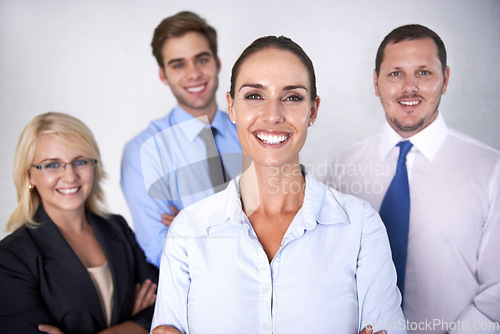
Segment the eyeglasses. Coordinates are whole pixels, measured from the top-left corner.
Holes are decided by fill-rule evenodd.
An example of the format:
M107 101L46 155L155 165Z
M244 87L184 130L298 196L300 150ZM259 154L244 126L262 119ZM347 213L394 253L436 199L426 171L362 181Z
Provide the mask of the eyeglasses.
M87 158L78 158L68 163L59 161L51 161L43 163L36 165L32 164L31 167L35 167L44 173L51 174L58 174L63 172L68 164L72 166L73 170L76 172L84 172L89 171L99 162L95 159Z

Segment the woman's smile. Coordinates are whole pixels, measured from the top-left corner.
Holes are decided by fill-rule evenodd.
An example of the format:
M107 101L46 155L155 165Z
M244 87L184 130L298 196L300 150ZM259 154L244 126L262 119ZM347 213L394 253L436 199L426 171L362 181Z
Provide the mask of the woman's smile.
M284 146L280 144L286 144L284 143L288 141L288 139L292 137L292 134L288 132L276 131L255 131L254 134L256 138L262 142L262 143L267 144L274 146Z

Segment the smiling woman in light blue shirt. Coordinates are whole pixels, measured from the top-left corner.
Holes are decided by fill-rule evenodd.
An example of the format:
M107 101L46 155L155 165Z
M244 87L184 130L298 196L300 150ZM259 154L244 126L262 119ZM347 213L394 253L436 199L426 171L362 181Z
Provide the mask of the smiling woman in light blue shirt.
M378 214L365 202L354 197L342 194L316 181L312 174L299 165L299 153L306 139L308 128L315 122L320 101L316 93L314 69L310 60L300 47L288 38L269 36L257 40L244 51L233 68L230 91L227 96L229 116L236 126L243 153L243 173L231 181L226 190L209 197L181 211L170 228L162 255L159 288L152 328L154 333L330 333L356 333L368 325L388 333L406 333L404 319L400 307L401 300L386 233Z

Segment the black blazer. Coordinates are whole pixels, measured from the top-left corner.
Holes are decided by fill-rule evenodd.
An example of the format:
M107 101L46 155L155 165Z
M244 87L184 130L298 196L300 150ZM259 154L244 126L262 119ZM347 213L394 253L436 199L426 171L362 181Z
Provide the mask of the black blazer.
M36 228L21 227L0 241L0 333L40 333L37 328L38 324L44 323L56 326L66 333L95 333L107 327L96 290L89 273L41 206L34 219L42 224ZM91 224L107 258L114 284L114 299L111 323L113 325L128 320L134 321L149 331L154 307L152 306L131 317L135 284L141 283L148 277L154 282L158 282L158 269L146 261L145 255L137 243L134 235L122 216L112 215L107 219L88 213L87 218Z

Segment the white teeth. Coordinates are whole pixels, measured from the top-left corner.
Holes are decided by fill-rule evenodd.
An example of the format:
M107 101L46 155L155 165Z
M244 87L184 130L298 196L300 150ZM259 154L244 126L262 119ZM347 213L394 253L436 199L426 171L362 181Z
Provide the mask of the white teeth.
M57 189L58 192L65 194L71 194L77 192L79 189L79 187L75 188L67 189Z
M192 93L197 93L202 91L205 87L205 85L202 85L200 86L187 88L188 91Z
M412 106L416 105L420 103L420 101L399 101L399 103L407 106Z
M280 135L280 136L261 134L257 134L257 137L262 141L268 144L278 144L284 142L288 137L289 136Z

